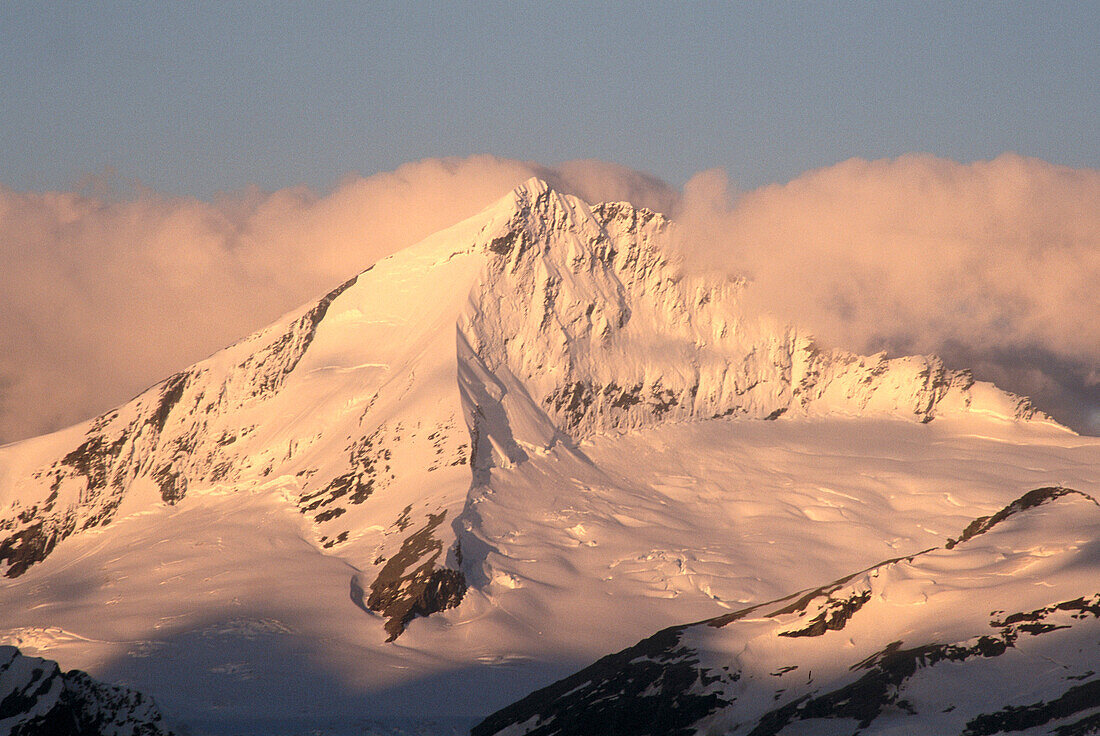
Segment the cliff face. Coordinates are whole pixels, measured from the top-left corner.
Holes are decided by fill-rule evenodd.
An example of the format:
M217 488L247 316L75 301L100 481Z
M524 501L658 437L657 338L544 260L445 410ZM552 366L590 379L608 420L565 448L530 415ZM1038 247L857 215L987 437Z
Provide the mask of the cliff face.
M488 263L459 322L460 341L506 394L505 413L527 429L535 444L561 431L575 440L611 430L626 430L663 422L727 417L775 418L781 415L892 415L926 422L943 413L977 410L1025 420L1036 415L1028 401L976 384L968 373L947 370L935 356L892 359L817 349L810 337L765 315L748 314L742 306L743 283L683 277L667 254L672 224L659 214L618 203L590 207L574 198L557 194L536 180L514 192L513 215L497 228L487 247Z

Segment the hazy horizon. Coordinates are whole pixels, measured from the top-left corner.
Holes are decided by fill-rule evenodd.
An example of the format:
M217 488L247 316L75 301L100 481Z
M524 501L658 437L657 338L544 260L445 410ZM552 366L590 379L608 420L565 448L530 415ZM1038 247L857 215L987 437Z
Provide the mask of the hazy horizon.
M254 184L271 191L301 184L325 193L355 171L366 176L421 159L482 154L549 163L589 157L612 161L680 186L702 169L723 168L738 188L753 189L854 157L880 159L921 151L969 164L1009 151L1076 168L1100 166L1097 129L1100 10L1086 3L888 6L838 2L829 6L697 3L686 9L657 3L560 5L481 3L474 7L395 3L332 3L311 7L291 3L153 4L114 2L84 6L49 2L0 5L5 41L0 47L0 126L8 143L0 152L0 182L20 190L72 189L89 174L109 169L158 192L207 198Z

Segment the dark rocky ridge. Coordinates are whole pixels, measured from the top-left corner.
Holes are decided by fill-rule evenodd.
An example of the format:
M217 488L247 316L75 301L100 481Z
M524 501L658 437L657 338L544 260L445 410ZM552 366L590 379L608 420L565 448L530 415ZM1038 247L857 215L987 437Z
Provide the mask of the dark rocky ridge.
M56 662L22 655L16 647L0 646L0 732L14 736L168 736L172 735L154 701L141 693L127 688L100 683L81 671L73 670L62 673Z
M992 516L988 517L980 517L969 524L958 539L947 540L946 548L951 549L960 544L988 531L998 524L1012 516L1028 509L1036 507L1070 494L1077 494L1100 506L1100 502L1087 494L1071 489L1059 487L1043 487L1029 492Z
M623 736L696 733L702 719L735 706L734 686L743 676L735 661L721 667L700 665L700 653L685 642L685 635L698 626L723 628L749 616L773 618L804 614L798 627L776 632L781 637L814 637L842 630L870 599L870 590L847 586L859 573L817 589L691 624L666 629L632 647L612 655L489 716L472 730L473 736L501 733L562 736L613 733ZM1021 637L1044 637L1100 620L1100 591L1074 599L1061 601L1030 611L994 612L986 630L961 641L921 643L907 646L898 640L851 666L852 678L823 684L808 693L745 720L741 718L735 731L753 736L776 736L793 723L814 719L854 719L856 732L869 728L885 713L916 715L913 704L905 698L906 682L921 670L998 658L1014 651ZM1100 682L1092 670L1064 678L1070 682L1063 693L1044 702L1006 707L970 718L964 735L979 736L1027 729L1058 721L1049 733L1066 736L1100 732L1100 696ZM952 540L941 549L950 550L1010 517L1067 496L1079 495L1096 504L1091 496L1069 489L1052 487L1032 490L993 516L975 520L958 540ZM864 572L915 559L934 550L926 550L910 557L887 561ZM798 668L794 663L773 674L779 677ZM782 702L784 690L777 685L774 700ZM920 720L913 720L913 733L921 732ZM811 618L807 612L812 603L819 612ZM1089 631L1081 630L1080 642L1087 642Z
M457 606L466 592L467 585L463 573L435 564L443 551L443 544L431 534L445 519L446 511L430 515L426 525L405 539L399 551L387 561L369 587L369 594L358 577L352 578L351 597L362 608L382 614L386 619L385 628L389 636L388 641L394 641L404 630L406 625L416 616L425 616Z
M728 702L715 693L699 694L691 691L697 686L710 686L720 681L720 677L701 669L694 653L679 643L685 626L666 629L630 648L603 658L584 670L538 691L488 717L471 730L471 736L491 736L510 726L538 718L536 724L524 733L534 736L549 736L553 734L614 734L626 736L633 734L660 734L670 736L687 736L696 733L691 724ZM740 676L735 673L724 677L728 681L736 681Z

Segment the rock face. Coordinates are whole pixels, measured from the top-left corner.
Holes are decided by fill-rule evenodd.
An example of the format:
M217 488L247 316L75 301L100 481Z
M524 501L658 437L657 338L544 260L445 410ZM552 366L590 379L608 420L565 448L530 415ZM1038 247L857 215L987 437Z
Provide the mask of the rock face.
M387 259L267 328L163 381L117 409L62 432L0 448L0 565L5 576L20 577L69 536L109 525L118 515L176 503L193 494L277 489L299 509L317 547L341 556L357 571L352 586L364 608L383 614L391 638L398 636L411 619L460 604L478 560L462 559L463 516L472 489L485 486L493 467L510 467L535 452L605 433L715 417L772 418L832 414L902 417L925 423L939 416L976 411L1013 420L1045 420L1028 402L945 368L936 357L886 358L820 350L808 335L742 309L743 283L681 276L667 246L672 225L661 215L622 203L591 206L533 179L476 217Z
M0 646L0 733L16 736L171 736L156 705L150 698L130 689L101 683L78 670L62 673L56 663L49 660L24 656L13 646Z
M950 733L970 736L1021 731L1067 735L1096 733L1100 726L1100 579L1096 578L1095 541L1100 535L1100 503L1090 496L1064 487L1032 490L997 514L979 519L946 546L888 561L818 588L693 624L666 629L494 714L473 729L474 736L494 734L681 734L712 733L770 736L786 733Z
M370 594L363 600L364 589L361 581L353 581L353 598L361 607L378 612L388 619L385 627L391 641L395 640L403 631L406 624L418 615L425 616L457 606L461 601L466 589L465 579L460 572L437 566L437 559L443 551L442 544L431 535L444 519L446 512L429 517L428 523L414 534L406 538L400 550L386 562L377 576L369 585Z

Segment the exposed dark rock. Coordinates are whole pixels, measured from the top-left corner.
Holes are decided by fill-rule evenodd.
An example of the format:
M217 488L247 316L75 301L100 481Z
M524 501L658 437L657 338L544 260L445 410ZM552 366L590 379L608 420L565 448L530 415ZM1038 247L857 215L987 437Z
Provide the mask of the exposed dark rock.
M639 382L627 388L620 387L616 382L610 382L604 386L593 385L585 381L571 381L557 388L543 399L543 403L560 415L565 429L576 430L590 414L609 414L613 426L617 420L616 415L638 405L644 404L652 416L659 419L680 403L680 399L674 391L662 387L659 381L648 387L648 396L645 386ZM692 397L698 389L697 385L688 389Z
M154 701L141 693L127 688L100 683L78 669L62 673L56 663L49 660L23 656L16 647L4 646L0 648L0 718L12 736L170 736L171 732L166 725Z
M1037 632L1031 616L1041 616L1056 611L1078 610L1087 611L1091 607L1083 598L1051 606L1015 619L1015 623L994 622L1002 628L999 636L980 636L960 644L933 644L901 649L901 642L895 642L882 651L855 665L852 670L867 670L865 674L853 683L818 696L805 696L763 716L749 736L775 736L792 721L820 718L852 718L859 721L859 728L866 728L889 706L897 707L902 683L914 675L918 668L932 667L942 662L962 662L973 657L991 658L1000 656L1013 646L1021 630L1034 635L1066 627L1054 626ZM973 732L994 734L998 731ZM1100 707L1100 699L1092 704ZM1092 690L1084 691L1098 697Z
M490 736L513 724L524 723L537 717L536 726L525 732L531 736L589 736L595 734L685 736L696 733L693 723L729 703L715 692L696 694L698 689L739 679L738 673L713 675L700 668L695 654L679 642L684 626L666 629L630 648L603 658L592 665L491 715L472 729L471 736Z
M334 507L323 512L314 517L316 522L325 522L337 518L347 512L345 508L339 507Z
M1053 736L1084 736L1100 734L1100 711L1075 722L1058 727L1053 732Z
M366 607L387 617L385 628L390 635L388 641L393 641L402 633L409 621L418 616L426 616L458 605L466 591L466 582L461 572L435 565L443 549L442 543L432 536L432 532L441 524L446 515L445 511L438 514L430 514L426 525L406 539L397 553L389 559L370 586L370 593L366 600Z
M410 515L412 511L412 505L410 504L405 507L392 526L400 531L405 531L411 524Z
M327 294L312 308L293 323L285 332L266 347L254 353L236 368L253 375L249 382L253 387L251 396L258 397L270 395L281 387L286 377L294 370L313 340L316 330L333 301L357 281L357 275Z
M548 404L555 411L561 415L567 428L576 429L581 423L595 399L595 395L591 387L585 382L571 382L560 387L544 399L544 403Z
M511 255L515 251L516 257L522 256L531 245L530 238L526 230L519 227L499 237L493 239L489 245L489 250L494 253L499 255L506 256Z
M155 432L160 433L163 429L171 411L181 398L186 387L189 376L187 373L177 373L166 380L162 385L160 398L155 409L147 420L148 424L154 428Z
M216 482L230 476L235 466L214 451L199 459L192 458L207 424L198 420L163 438L171 416L182 411L181 401L202 370L176 373L138 399L142 413L127 424L119 423L119 411L108 412L92 422L81 443L48 468L34 475L49 482L50 494L40 505L15 510L13 517L0 521L0 530L11 533L0 541L0 560L8 561L7 576L18 576L51 553L58 543L73 532L109 524L132 480L145 474L159 487L161 497L167 504L177 503L186 495L189 483L203 479ZM280 336L238 366L256 396L275 390L299 362L332 301L355 282L354 278L327 294ZM76 503L61 513L55 507L63 483L68 480L84 481ZM216 402L200 394L194 398L192 412L200 415L204 400L207 415L225 401L225 386ZM355 482L349 490L353 502L361 502L370 492L369 484ZM219 448L235 442L239 434L226 432L215 442ZM210 468L204 478L189 477L189 468L197 464ZM242 427L239 436L245 436L250 429Z
M667 629L629 649L619 652L490 716L473 730L474 736L487 736L522 722L526 734L615 734L695 733L700 719L730 704L724 684L739 679L740 674L727 667L702 669L698 652L681 644L683 626ZM1032 611L1015 613L990 621L995 633L978 635L955 643L931 643L906 647L899 640L851 667L852 677L783 703L786 687L772 693L778 706L748 724L750 736L777 736L795 722L816 719L854 719L859 730L867 728L886 711L916 715L916 705L903 696L906 681L922 669L979 658L991 659L1005 655L1022 635L1040 636L1066 628L1065 618L1100 617L1100 594L1057 603ZM858 585L836 598L837 592L861 575L882 566L913 560L928 551L893 559L816 589L688 625L721 628L749 615L772 618L804 613L817 601L822 610L795 629L778 633L788 637L818 636L842 628L871 598L871 592ZM1040 725L1056 719L1063 720L1100 705L1097 679L1074 687L1057 700L981 716L969 725L975 735ZM1066 489L1037 489L1014 502L996 515L970 525L980 533L1012 514L1073 492ZM1053 731L1060 736L1082 736L1100 725L1100 715L1093 714ZM793 663L769 674L782 678L798 666ZM1062 615L1058 620L1047 620L1055 613Z
M931 548L915 554L890 559L855 573L843 577L819 588L800 594L796 594L771 602L773 604L795 599L791 603L767 615L774 617L805 611L811 602L816 598L827 597L860 575L867 573L873 570L904 561L910 562L918 556L926 553L935 548ZM717 618L724 619L728 615ZM745 613L752 610L748 608Z
M0 558L11 562L5 575L12 577L22 574L30 565L42 561L64 538L77 531L76 508L68 508L61 520L53 510L62 484L67 478L84 480L79 501L83 519L78 529L85 530L109 523L118 507L131 476L140 471L125 459L133 455L135 438L142 435L142 424L151 428L155 443L171 412L181 399L189 378L189 373L177 373L161 384L158 398L152 411L122 427L111 425L118 417L118 411L102 415L91 424L82 443L65 455L45 472L46 477L52 477L50 494L40 510L36 505L32 514L22 513L19 521L30 526L0 542ZM168 465L150 473L152 479L160 485L163 499L170 503L178 501L186 491L186 479Z
M669 411L672 407L677 406L679 402L674 393L670 390L662 388L660 382L656 382L651 388L651 400L650 405L655 416L659 418Z
M605 228L614 221L619 221L623 223L624 230L629 233L636 233L647 224L657 218L664 222L665 217L647 208L637 208L630 204L619 202L599 203L591 208L592 213L601 226Z
M857 720L859 729L867 728L888 706L897 706L902 683L914 675L919 667L930 667L942 661L963 661L972 656L994 657L1004 653L1005 643L989 637L981 637L971 646L932 644L902 650L900 640L854 666L852 670L866 670L866 673L853 682L832 691L816 696L807 695L763 715L748 736L775 736L793 721L824 718L849 718Z
M355 505L363 503L374 491L380 475L389 472L390 449L377 446L384 429L379 428L372 433L349 447L349 462L352 468L348 472L335 477L323 488L315 492L303 494L298 500L299 512L306 514L330 505L340 499L347 497L348 502ZM321 522L334 517L323 511L314 517L314 521Z
M1090 615L1095 618L1100 618L1100 593L1088 598L1083 597L1059 603L1029 612L1019 612L1007 616L1002 620L992 620L990 625L1001 630L1002 636L1008 641L1014 641L1020 631L1035 636L1069 627L1043 622L1047 617L1058 611L1069 611L1073 619L1084 619Z
M453 424L444 423L434 431L427 435L427 440L431 442L435 457L426 469L431 472L447 467L452 467L464 465L468 462L467 453L468 445L462 442L453 447L453 453L450 457L446 457L448 450L452 448L453 443L451 441L454 428ZM400 436L394 439L399 440Z
M998 733L1028 730L1045 724L1051 721L1064 719L1086 710L1100 707L1100 678L1072 687L1059 697L1048 702L1040 702L1024 706L1009 706L994 713L980 715L968 722L962 736L990 736ZM1068 734L1097 733L1086 729L1093 726L1100 728L1100 714L1094 714L1087 719L1059 729L1055 732L1061 736Z
M871 597L871 592L867 590L855 594L848 598L837 600L830 598L825 610L811 620L807 626L796 630L779 632L779 636L794 637L808 637L821 636L829 630L841 630L854 613L860 609Z
M108 440L100 427L93 425L82 444L64 456L59 463L62 467L55 470L55 482L59 482L61 478L83 476L86 481L86 497L96 498L102 490L106 489L112 464L119 456L128 439L127 433L123 432L112 440ZM63 468L70 468L68 472Z
M612 382L604 387L603 392L604 396L610 399L610 405L615 408L620 409L627 409L635 405L640 404L642 400L641 393L643 387L641 383L637 383L631 387L626 389L620 388L616 383Z
M346 530L341 532L333 539L329 539L326 537L322 537L322 547L328 549L344 542L349 538L349 532Z
M51 520L40 521L12 534L0 542L0 560L7 562L9 566L5 573L5 577L14 578L24 574L30 566L45 559L60 541L72 533L76 522L68 516L59 526Z
M174 469L171 464L167 464L154 471L151 475L152 479L157 483L160 489L162 500L169 504L175 504L185 496L188 484L185 476L180 472Z
M1076 490L1060 487L1045 487L1030 491L991 517L980 517L969 524L957 540L949 540L945 546L948 550L974 537L984 533L1007 518L1027 509L1035 507L1069 494L1077 494L1100 506L1100 502L1091 496Z

